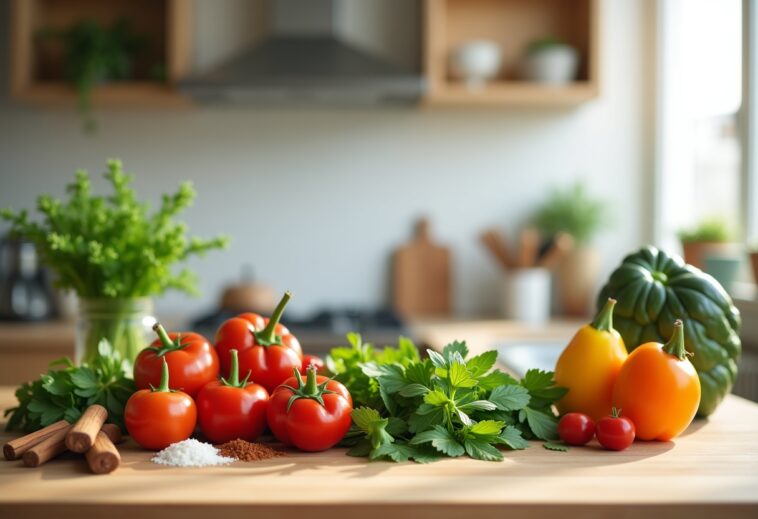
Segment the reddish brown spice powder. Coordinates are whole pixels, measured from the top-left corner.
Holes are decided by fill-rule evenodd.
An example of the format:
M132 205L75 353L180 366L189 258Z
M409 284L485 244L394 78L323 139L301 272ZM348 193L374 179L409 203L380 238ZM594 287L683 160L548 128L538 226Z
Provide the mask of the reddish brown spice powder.
M253 443L240 439L236 439L217 446L220 455L235 458L241 461L256 461L274 458L284 456L284 453L275 449L259 443Z

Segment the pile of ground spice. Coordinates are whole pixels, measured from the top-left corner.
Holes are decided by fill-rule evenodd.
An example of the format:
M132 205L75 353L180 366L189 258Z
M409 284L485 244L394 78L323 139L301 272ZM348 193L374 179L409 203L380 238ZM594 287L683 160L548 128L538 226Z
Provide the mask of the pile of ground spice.
M218 446L219 454L226 457L235 458L241 461L256 461L269 459L286 455L282 452L262 444L249 442L241 439L237 439L225 443Z

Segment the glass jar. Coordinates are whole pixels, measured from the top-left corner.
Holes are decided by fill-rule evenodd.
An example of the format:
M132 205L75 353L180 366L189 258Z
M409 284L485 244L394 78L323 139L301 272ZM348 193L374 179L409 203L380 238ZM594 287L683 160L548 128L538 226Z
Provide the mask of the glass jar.
M152 327L156 321L153 315L153 306L151 298L128 298L124 299L108 298L84 298L79 300L79 316L76 330L75 357L76 363L89 362L98 356L98 343L104 338L108 340L115 351L120 352L122 358L133 362L139 352L151 342L153 334Z

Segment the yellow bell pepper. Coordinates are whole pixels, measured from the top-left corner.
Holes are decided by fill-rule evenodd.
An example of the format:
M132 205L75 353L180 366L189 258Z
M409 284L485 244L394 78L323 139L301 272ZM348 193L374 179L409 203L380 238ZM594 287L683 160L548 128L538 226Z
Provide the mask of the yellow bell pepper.
M591 323L580 328L560 356L555 369L555 379L558 386L568 388L568 393L556 404L560 413L579 412L587 414L595 421L610 414L612 410L612 396L614 384L618 373L628 354L622 338L613 327L613 310L617 300L610 299Z

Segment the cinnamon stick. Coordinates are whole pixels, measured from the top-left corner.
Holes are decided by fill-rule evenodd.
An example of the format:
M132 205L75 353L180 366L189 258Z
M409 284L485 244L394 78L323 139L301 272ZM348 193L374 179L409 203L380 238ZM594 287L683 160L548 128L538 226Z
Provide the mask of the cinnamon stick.
M25 452L22 457L24 464L28 467L36 467L44 463L57 456L66 450L65 438L72 426L68 425L66 427L57 431Z
M56 432L68 427L69 425L66 420L61 420L39 430L8 442L3 445L3 453L6 460L14 460L18 459L28 450Z
M107 430L104 426L97 434L93 446L86 452L85 457L89 466L91 471L96 474L106 474L112 472L119 466L121 459L120 455L112 440L107 433ZM118 436L120 439L120 430Z
M70 429L65 439L66 445L68 449L74 452L81 453L87 452L93 445L97 434L107 418L107 410L101 405L96 404L87 408L76 423Z
M117 425L108 423L101 426L101 431L105 433L108 437L114 444L120 444L123 440L121 430Z

